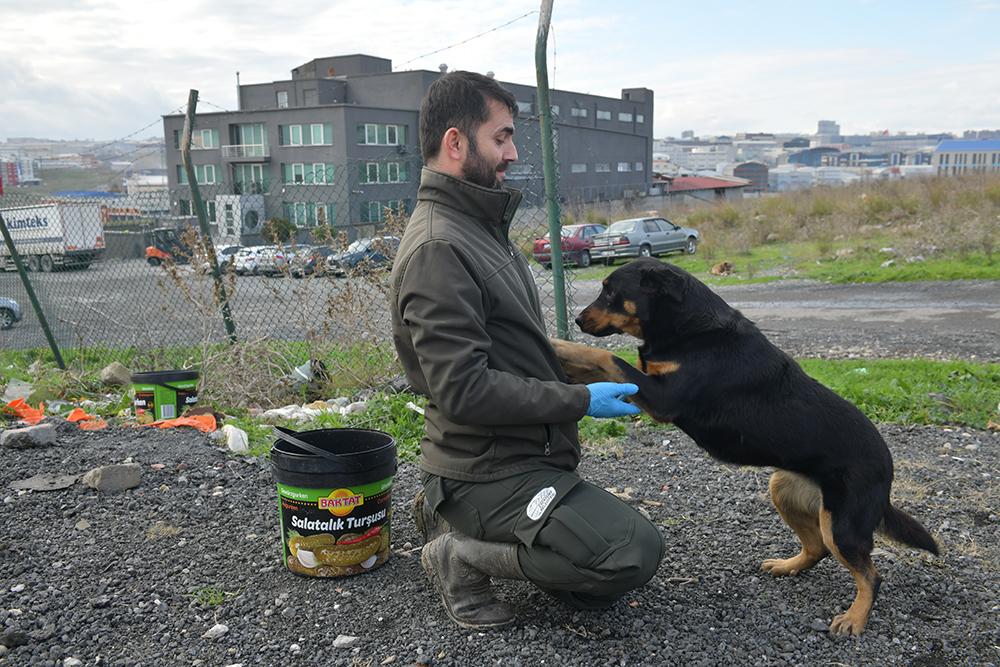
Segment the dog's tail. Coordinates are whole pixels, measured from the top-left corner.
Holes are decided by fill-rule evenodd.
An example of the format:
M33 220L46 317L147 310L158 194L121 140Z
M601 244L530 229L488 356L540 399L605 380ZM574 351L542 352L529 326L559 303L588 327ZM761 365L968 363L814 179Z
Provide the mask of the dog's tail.
M912 547L925 550L936 555L939 553L937 543L923 525L912 516L890 504L885 513L877 531L884 536Z

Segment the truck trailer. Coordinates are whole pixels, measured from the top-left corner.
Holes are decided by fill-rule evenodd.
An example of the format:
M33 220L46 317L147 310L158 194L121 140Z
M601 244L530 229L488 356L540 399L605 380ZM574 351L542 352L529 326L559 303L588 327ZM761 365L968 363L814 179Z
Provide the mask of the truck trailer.
M29 271L39 271L50 272L60 267L86 269L93 262L100 258L104 249L104 238L99 205L68 202L54 202L46 204L0 209L0 213L23 263ZM6 271L14 268L10 250L3 242L0 246L0 261Z

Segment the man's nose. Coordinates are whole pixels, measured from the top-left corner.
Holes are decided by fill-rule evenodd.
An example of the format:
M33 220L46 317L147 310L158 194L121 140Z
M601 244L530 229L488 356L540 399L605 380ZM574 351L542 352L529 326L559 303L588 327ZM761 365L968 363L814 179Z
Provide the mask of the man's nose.
M512 140L504 152L503 157L504 161L509 162L513 162L517 161L518 157L516 146L514 144Z

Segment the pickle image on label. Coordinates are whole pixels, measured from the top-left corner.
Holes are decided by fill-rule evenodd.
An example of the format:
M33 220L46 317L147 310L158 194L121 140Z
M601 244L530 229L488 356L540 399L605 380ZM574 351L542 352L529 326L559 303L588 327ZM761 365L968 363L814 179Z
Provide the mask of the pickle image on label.
M296 574L324 578L354 575L374 569L389 559L390 547L390 505L392 480L391 478L374 483L350 488L330 489L302 489L278 484L280 512L285 561L289 569Z

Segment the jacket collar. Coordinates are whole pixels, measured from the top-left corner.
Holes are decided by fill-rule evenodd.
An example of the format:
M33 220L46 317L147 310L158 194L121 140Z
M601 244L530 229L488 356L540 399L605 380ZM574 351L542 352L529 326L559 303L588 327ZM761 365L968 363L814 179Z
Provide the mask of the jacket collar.
M516 189L496 190L480 186L471 182L427 167L423 167L417 197L418 201L424 200L443 205L503 229L508 228L523 196L521 191Z

